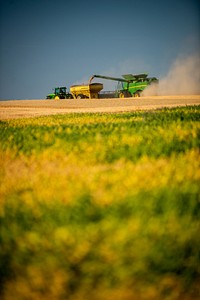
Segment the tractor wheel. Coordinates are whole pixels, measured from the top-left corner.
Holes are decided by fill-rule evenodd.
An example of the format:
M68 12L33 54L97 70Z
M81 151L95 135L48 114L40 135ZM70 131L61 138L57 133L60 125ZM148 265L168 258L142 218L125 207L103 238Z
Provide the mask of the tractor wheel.
M68 93L66 98L69 99L73 99L73 95L69 93L69 95Z
M140 97L140 92L138 90L136 93L135 91L134 97Z
M58 100L60 99L59 96L54 96L56 97L53 99Z
M82 94L78 94L77 99L84 99L86 97Z

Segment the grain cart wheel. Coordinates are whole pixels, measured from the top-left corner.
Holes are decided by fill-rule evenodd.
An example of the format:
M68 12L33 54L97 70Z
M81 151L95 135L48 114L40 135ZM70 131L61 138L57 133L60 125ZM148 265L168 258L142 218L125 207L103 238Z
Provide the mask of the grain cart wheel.
M136 93L135 91L134 97L140 97L140 92L138 90Z
M83 94L78 94L77 99L84 99L85 98Z

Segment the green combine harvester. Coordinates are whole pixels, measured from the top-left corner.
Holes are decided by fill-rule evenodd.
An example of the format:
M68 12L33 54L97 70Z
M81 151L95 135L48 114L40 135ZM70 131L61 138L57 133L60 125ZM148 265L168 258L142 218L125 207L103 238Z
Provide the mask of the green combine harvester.
M118 81L117 90L113 93L116 98L135 97L140 97L141 94L144 89L148 86L152 84L158 84L158 79L155 77L148 77L148 76L147 72L143 74L135 74L137 75L130 74L122 75L123 78L118 78L100 75L93 75L90 79L89 84L95 78L100 78L110 80Z

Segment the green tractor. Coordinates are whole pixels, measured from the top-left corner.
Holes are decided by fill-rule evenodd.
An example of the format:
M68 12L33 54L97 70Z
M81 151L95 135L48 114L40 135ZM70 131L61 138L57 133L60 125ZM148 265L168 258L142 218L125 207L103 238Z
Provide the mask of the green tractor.
M73 98L72 94L67 92L67 88L65 87L57 87L54 89L54 93L48 94L46 97L46 99L53 99L57 100L62 99L73 99Z

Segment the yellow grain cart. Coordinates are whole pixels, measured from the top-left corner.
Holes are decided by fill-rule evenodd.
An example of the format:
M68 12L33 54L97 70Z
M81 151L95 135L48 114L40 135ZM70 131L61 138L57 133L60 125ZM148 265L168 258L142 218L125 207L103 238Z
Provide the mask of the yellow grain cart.
M90 83L92 84L78 85L74 85L70 87L70 92L73 96L74 98L79 99L89 98L90 100L91 98L95 99L99 98L99 94L98 94L103 88L103 84L99 83Z

